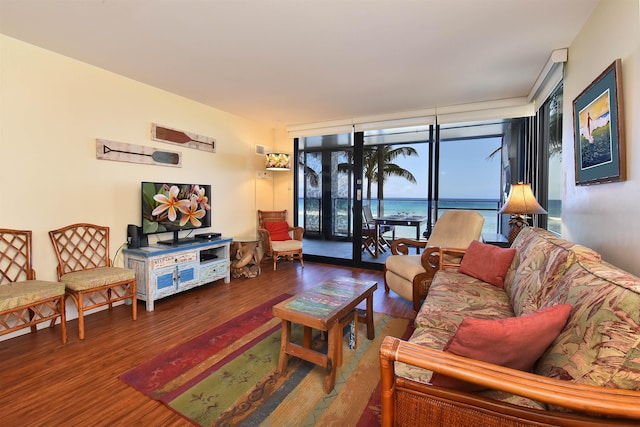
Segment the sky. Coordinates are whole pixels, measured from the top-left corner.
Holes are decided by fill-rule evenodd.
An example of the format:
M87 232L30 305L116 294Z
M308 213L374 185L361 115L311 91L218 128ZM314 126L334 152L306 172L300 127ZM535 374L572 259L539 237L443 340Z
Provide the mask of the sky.
M501 142L500 138L486 138L481 139L450 141L441 142L439 198L488 199L500 199L500 180L501 170L499 153L490 159L486 159L493 151L500 147ZM397 164L413 173L417 180L417 184L413 184L402 178L390 178L385 184L385 198L427 198L428 170L428 144L414 144L414 148L420 153L418 157L401 157L396 160ZM377 194L374 186L373 195Z

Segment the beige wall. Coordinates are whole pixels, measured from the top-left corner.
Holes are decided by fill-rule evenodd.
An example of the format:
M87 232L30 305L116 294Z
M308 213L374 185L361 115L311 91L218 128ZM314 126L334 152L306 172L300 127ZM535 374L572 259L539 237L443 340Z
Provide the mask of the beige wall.
M111 256L126 240L126 226L130 223L140 225L140 181L207 182L212 185L212 229L228 236L250 233L255 230L257 204L263 200L273 200L273 180L256 181L256 169L264 169L264 159L255 154L255 144L273 146L274 130L236 116L4 36L0 35L0 180L2 191L0 206L0 227L34 230L34 266L40 279L55 279L55 257L47 234L49 230L77 222L97 223L111 227ZM97 160L94 149L97 138L182 152L182 168L177 168ZM218 152L212 153L160 143L150 139L151 122L216 138Z
M564 109L563 164L564 178L563 217L563 237L596 249L602 254L604 259L640 276L640 222L636 219L640 210L640 16L638 9L640 3L636 0L602 0L570 47L564 82ZM622 69L627 167L627 181L589 186L575 186L572 101L617 58L622 58Z

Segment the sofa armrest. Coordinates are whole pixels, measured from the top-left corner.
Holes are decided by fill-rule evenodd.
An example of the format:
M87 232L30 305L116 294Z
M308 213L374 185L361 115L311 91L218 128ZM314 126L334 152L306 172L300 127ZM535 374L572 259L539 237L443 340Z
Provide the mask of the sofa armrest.
M448 248L440 248L439 259L439 270L443 270L452 268L456 268L460 267L460 263L466 252L466 249Z
M380 351L381 373L382 425L389 425L393 422L394 402L394 393L397 385L394 368L394 361L402 362L443 374L457 379L487 387L488 389L499 390L529 398L537 401L571 410L600 416L640 420L640 391L625 390L591 386L553 379L455 355L450 353L434 350L393 337L387 336L382 343ZM468 393L446 390L451 397L459 394L464 400ZM440 387L425 385L421 390L436 389Z

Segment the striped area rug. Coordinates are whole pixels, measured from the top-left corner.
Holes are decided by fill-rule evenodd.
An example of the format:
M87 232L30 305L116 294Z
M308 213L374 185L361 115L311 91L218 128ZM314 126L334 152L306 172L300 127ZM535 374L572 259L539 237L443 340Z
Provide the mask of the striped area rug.
M383 338L387 335L404 336L410 332L409 321L375 313L374 318L376 338L370 342L366 337L366 325L358 325L357 347L350 350L345 336L343 351L343 364L337 371L335 389L326 395L322 388L325 370L313 364L291 357L287 371L283 376L276 372L281 337L281 320L272 316L271 307L291 295L282 295L234 319L170 350L144 364L121 375L120 379L149 397L160 401L195 425L204 426L233 425L258 426L364 426L379 425L379 394L377 389L380 377L378 351ZM321 349L326 347L326 342L314 331L313 345ZM301 342L302 328L294 326L292 333Z

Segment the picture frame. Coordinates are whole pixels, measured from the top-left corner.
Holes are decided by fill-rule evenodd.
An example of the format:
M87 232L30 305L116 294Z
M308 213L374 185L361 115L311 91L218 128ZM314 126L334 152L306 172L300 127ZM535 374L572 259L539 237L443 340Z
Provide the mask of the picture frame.
M585 89L573 100L575 172L575 185L586 185L622 181L626 180L626 158L621 70L621 60L617 59L609 66Z

